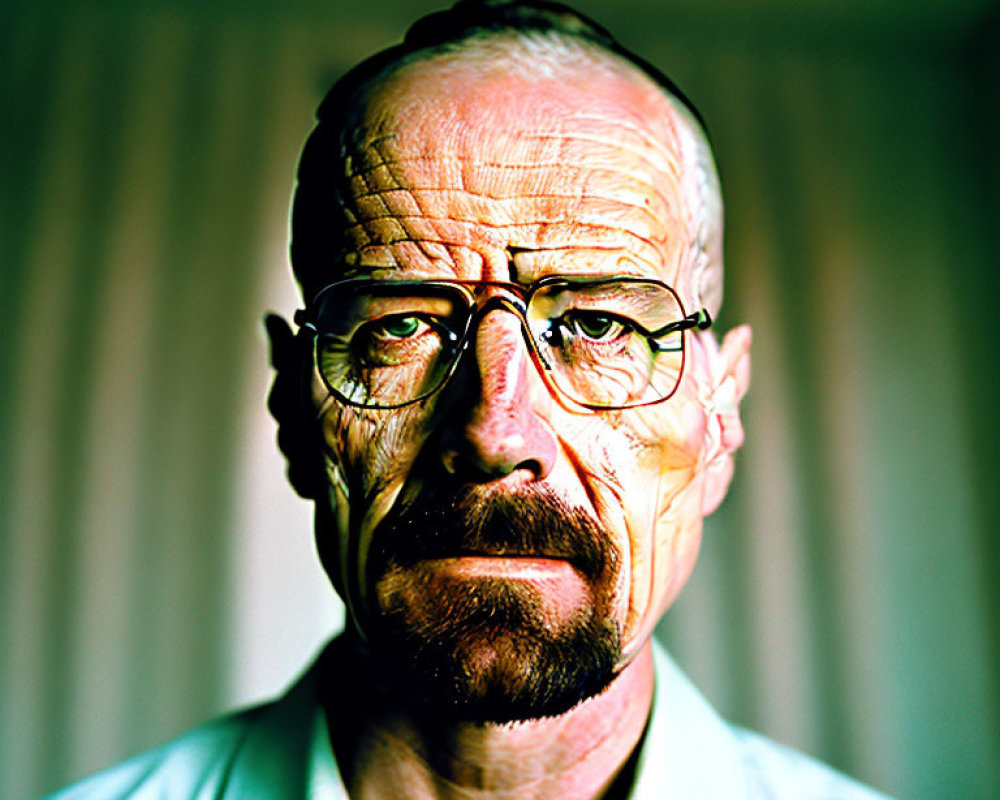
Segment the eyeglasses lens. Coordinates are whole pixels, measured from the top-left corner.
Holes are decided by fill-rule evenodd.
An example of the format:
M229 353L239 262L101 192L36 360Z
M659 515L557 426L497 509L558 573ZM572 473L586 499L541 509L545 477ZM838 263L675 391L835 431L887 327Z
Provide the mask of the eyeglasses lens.
M603 408L625 407L659 401L673 394L683 367L683 332L667 329L685 316L674 293L658 283L635 281L574 282L566 280L540 285L530 296L524 318L546 378L558 390L582 405ZM329 389L344 402L361 407L392 408L418 401L435 392L449 376L458 357L474 306L471 293L460 286L443 283L382 283L359 281L332 287L319 306L317 317L316 362Z
M621 281L586 284L558 284L540 287L528 309L528 321L539 355L547 367L550 379L562 393L585 405L604 408L618 408L656 402L670 396L677 386L683 364L683 331L664 330L684 317L680 304L672 292L659 284Z

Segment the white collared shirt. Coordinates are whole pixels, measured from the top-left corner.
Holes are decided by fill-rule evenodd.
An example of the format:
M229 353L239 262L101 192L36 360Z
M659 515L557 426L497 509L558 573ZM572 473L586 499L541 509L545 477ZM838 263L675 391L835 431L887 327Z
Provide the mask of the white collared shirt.
M51 796L49 800L262 800L349 800L335 761L324 710L317 700L315 664L281 699L200 726L172 741ZM650 719L640 753L630 798L637 800L887 800L882 796L807 756L724 722L655 641L656 692Z

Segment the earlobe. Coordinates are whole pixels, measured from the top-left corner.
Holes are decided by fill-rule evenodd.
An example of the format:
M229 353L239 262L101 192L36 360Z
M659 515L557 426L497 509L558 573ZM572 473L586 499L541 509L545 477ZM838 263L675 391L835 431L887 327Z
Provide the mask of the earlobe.
M711 372L711 394L708 404L709 417L706 430L706 452L702 506L702 516L708 516L716 510L726 495L733 473L733 454L743 444L744 432L739 412L739 405L749 386L751 331L745 324L726 333L720 348L714 350Z

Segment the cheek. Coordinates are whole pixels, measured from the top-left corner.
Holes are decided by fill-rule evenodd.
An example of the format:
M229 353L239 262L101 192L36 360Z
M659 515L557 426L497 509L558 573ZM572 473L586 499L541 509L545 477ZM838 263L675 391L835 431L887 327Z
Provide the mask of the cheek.
M407 480L424 438L424 417L419 406L390 412L363 411L335 405L324 415L322 427L331 524L316 531L319 548L330 557L323 561L331 578L352 614L366 601L365 568L373 530L391 509Z
M696 470L704 450L707 425L707 417L704 407L695 394L687 389L690 384L686 384L665 404L637 409L628 426L630 434L643 454L643 468L649 472L666 475L680 471Z
M706 417L703 407L693 398L679 392L667 405L638 410L628 424L635 453L632 482L635 497L627 506L633 510L628 516L631 563L629 572L628 601L624 631L626 649L641 646L666 608L672 603L690 575L697 557L701 532L701 499Z
M368 498L406 479L409 470L424 440L423 429L418 408L389 411L368 411L337 407L324 417L323 432L327 463L339 473L353 498Z

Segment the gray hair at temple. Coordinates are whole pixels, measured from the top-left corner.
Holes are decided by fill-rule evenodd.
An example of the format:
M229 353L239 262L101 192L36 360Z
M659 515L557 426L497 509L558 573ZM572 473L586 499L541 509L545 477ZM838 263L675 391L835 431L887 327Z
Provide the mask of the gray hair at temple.
M662 90L679 116L688 123L679 127L684 191L690 223L690 264L686 267L697 302L716 316L722 302L722 200L711 146L701 115L677 87L655 67L622 47L603 27L563 5L542 0L460 0L453 7L421 17L408 29L403 42L373 55L349 71L335 83L317 109L317 124L307 141L300 159L292 208L290 253L293 270L307 304L330 280L343 255L338 249L346 222L340 199L346 192L343 160L347 140L364 104L365 91L401 67L417 61L491 47L515 69L523 68L535 75L577 62L591 69L619 68L624 60Z

